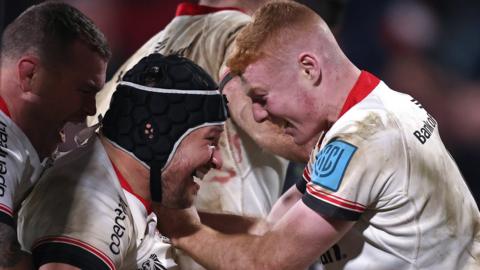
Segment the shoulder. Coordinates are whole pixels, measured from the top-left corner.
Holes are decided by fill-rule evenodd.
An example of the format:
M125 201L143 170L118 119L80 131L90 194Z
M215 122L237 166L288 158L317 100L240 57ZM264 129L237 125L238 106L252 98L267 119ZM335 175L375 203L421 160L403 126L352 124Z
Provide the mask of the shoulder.
M63 235L73 232L87 238L93 233L95 235L112 227L116 217L121 215L124 220L126 206L121 188L110 165L109 160L99 159L97 150L84 150L74 151L62 158L42 177L34 190L27 198L19 214L18 223L19 230L27 249L30 249L32 244L41 237L48 235ZM79 157L75 157L78 151Z
M58 168L56 173L46 176L39 185L26 200L19 214L18 221L18 233L23 249L31 251L38 261L59 262L64 262L65 256L69 256L73 259L68 264L84 269L114 269L123 263L128 252L131 248L134 231L132 218L123 194L119 184L111 177L108 170L97 169L96 176L82 175L87 172L78 171L79 176L75 177L69 173L62 174ZM104 180L99 177L102 173L108 179ZM68 169L67 165L61 169ZM97 164L101 167L106 164Z

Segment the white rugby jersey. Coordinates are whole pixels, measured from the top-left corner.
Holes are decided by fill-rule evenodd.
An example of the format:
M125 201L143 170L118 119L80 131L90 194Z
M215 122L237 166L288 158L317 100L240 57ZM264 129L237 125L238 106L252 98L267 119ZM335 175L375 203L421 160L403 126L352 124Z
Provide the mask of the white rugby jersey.
M27 137L19 127L11 120L7 105L4 100L0 97L0 222L7 224L15 228L14 217L22 200L23 200L35 183L42 172L43 168L36 151Z
M340 219L357 221L355 226L336 244L318 259L326 269L390 269L394 270L409 269L480 269L480 217L478 208L456 165L440 139L437 121L411 96L393 91L371 74L363 72L349 95L338 120L318 143L304 172L304 179L296 184L300 191L306 191L302 199L305 204L320 214Z
M245 133L239 130L232 120L228 119L224 127L224 131L220 137L219 146L223 161L223 167L219 170L212 169L203 179L200 183L200 189L195 204L198 209L213 212L223 212L260 217L266 217L274 203L281 194L286 173L288 162L284 159L265 152ZM167 25L165 29L154 36L131 57L125 63L97 96L97 114L104 114L108 108L111 97L121 76L138 62L142 58L152 53L157 52L164 54L178 53L192 60L206 70L217 82L227 59L227 55L233 48L233 42L236 35L241 28L250 21L250 17L234 8L216 8L187 3L183 3L178 6L175 18ZM95 124L97 117L89 118L89 125Z
M149 204L133 192L128 183L113 166L99 139L95 135L86 145L71 152L57 160L52 168L46 172L30 195L25 201L19 213L18 222L19 241L25 251L32 253L36 267L49 263L65 263L84 269L177 269L173 256L174 250L160 234L156 228L157 220L155 214L151 212Z

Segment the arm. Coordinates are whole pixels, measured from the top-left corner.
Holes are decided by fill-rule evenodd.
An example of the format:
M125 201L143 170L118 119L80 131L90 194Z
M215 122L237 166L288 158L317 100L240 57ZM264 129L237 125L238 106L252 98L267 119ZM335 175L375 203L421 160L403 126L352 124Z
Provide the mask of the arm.
M274 205L271 211L266 219L234 215L230 214L216 213L200 212L198 213L201 223L225 234L230 234L245 233L255 235L262 235L266 232L269 231L273 224L275 224L296 202L300 200L303 194L298 190L296 186L293 186L280 197ZM159 203L154 203L154 210L161 221L165 217L168 221L170 214L174 215L178 210L162 207ZM187 211L195 211L191 209ZM163 233L161 229L159 230Z
M31 262L30 256L26 253L21 250L17 238L17 234L14 228L4 223L0 223L0 269L33 269Z
M203 224L208 226L215 230L226 234L245 233L256 235L262 235L270 229L280 218L284 216L295 203L300 200L303 195L295 185L294 185L281 196L274 205L266 220L258 218L234 215L202 212L199 212L200 219Z
M170 220L164 223L172 228L180 226L189 228L181 231L185 233L170 234L173 244L185 251L197 261L209 269L305 269L317 258L337 241L353 226L353 222L337 220L323 217L306 206L302 201L298 201L278 223L268 232L262 236L256 236L244 234L228 235L220 233L191 219L182 212L177 216L170 216Z
M79 270L81 269L67 264L59 263L49 263L44 265L43 265L38 269L41 270Z
M267 222L273 224L274 224L284 216L290 209L294 205L300 200L303 195L294 184L276 201L267 217Z
M309 143L304 145L299 145L295 144L292 137L285 134L282 128L278 125L270 121L265 121L261 123L256 122L253 117L251 99L245 94L246 84L237 76L228 82L223 89L223 93L227 96L230 115L234 122L245 132L262 148L272 153L283 157L289 160L300 162L307 162L313 145Z
M256 235L261 235L269 230L270 226L265 220L258 218L242 216L227 214L213 213L199 212L200 219L202 223L218 231L226 234L230 234L245 233Z

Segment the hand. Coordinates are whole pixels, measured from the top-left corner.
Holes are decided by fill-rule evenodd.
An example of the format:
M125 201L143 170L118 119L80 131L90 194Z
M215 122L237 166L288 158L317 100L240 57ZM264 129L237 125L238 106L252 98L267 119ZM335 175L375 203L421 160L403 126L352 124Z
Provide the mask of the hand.
M153 203L152 206L153 210L157 216L158 220L157 227L161 234L171 238L173 244L175 245L177 239L183 236L187 236L192 234L197 231L201 224L199 216L197 212L196 208L192 207L184 209L176 209L163 207L160 203Z
M222 93L227 97L228 103L229 112L234 121L238 123L242 123L246 121L254 121L253 117L252 108L252 102L250 98L245 94L248 89L248 85L242 80L240 76L234 76L224 87Z

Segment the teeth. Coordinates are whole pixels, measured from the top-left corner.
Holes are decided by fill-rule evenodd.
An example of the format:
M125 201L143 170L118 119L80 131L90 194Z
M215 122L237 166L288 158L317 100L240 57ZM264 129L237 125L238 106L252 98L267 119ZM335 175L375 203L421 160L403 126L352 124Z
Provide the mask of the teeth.
M61 142L64 143L66 142L66 137L64 129L61 129L59 133L60 134Z
M193 176L193 180L195 183L200 184L200 181L203 179L196 177L198 176Z
M205 175L206 174L200 171L201 170L196 170L195 173L194 178L196 178L200 180L202 180Z

